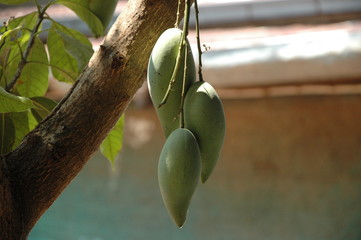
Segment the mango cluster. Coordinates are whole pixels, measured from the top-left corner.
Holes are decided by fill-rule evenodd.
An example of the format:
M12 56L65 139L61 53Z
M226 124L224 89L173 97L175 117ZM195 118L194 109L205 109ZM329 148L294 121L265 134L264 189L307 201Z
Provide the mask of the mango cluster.
M176 27L166 30L158 39L152 51L148 65L147 77L148 87L152 102L155 108L163 130L166 140L160 155L158 167L158 178L161 194L165 205L170 215L178 227L183 227L191 199L200 179L203 183L208 179L214 168L219 157L223 144L225 132L225 118L222 104L214 88L206 82L202 81L196 82L196 68L193 56L188 40L186 42L187 48L179 48L182 40L182 31ZM180 50L180 65L175 76L175 81L172 86L170 94L165 104L159 107L165 96L171 80L179 52ZM184 126L181 126L181 119L182 91L183 87L185 95L183 110ZM186 63L186 76L183 84L183 78Z

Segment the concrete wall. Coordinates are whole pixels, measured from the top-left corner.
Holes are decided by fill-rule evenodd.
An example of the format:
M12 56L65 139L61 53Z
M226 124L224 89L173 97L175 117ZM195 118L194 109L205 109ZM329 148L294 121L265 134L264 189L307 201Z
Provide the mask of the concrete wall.
M361 95L342 95L338 96L312 96L231 100L224 101L227 121L227 130L224 150L216 170L207 183L199 186L192 202L188 218L183 229L177 229L168 216L160 196L157 180L157 162L164 140L159 125L152 107L141 109L130 108L127 112L127 120L125 148L113 172L104 158L96 155L39 222L30 236L30 240L55 240L59 239L78 240L117 240L121 239L142 240L221 240L360 240L361 234Z

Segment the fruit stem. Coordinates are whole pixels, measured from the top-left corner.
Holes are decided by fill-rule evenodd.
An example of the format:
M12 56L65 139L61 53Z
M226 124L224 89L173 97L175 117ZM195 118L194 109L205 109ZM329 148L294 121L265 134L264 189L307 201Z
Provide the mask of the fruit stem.
M183 39L184 43L186 40L187 35L188 37L188 32L189 24L190 14L191 2L190 0L186 0L185 11L184 16L186 17L184 17L183 34L184 34Z
M185 87L187 72L187 62L188 50L188 46L186 42L186 39L188 35L188 31L190 14L190 10L191 4L190 0L186 0L185 13L183 31L183 39L182 39L184 46L184 69L183 76L182 89L181 96L180 115L180 122L181 128L184 128L184 107L185 91Z
M205 81L203 80L202 69L202 52L200 40L200 36L199 29L200 31L199 22L199 10L197 0L195 0L194 3L195 12L196 24L196 37L197 41L198 57L199 66L198 67L199 81Z
M186 45L186 40L188 33L189 22L190 12L191 2L190 0L186 0L184 19L183 31L181 36L181 40L179 46L179 48L174 69L172 75L168 88L161 102L158 106L158 108L159 108L166 104L170 94L172 86L174 85L177 73L178 73L180 62L182 50L184 50L184 46ZM187 54L187 53L188 52L184 53Z
M158 108L159 108L166 104L168 99L173 85L174 85L175 81L176 74L178 73L179 66L181 54L180 54L182 50L183 46L183 42L181 39L179 46L178 54L176 59L176 63L173 71L171 79L166 92L161 102L158 106ZM183 35L182 33L182 35L181 38Z
M181 4L181 0L178 1L177 12L175 26L175 28L178 28L179 24L180 9Z
M180 115L180 121L181 128L184 128L185 125L184 120L184 108L185 90L185 85L187 73L187 59L188 53L187 55L188 50L188 46L189 45L185 44L184 55L185 53L184 62L184 69L183 78L182 87L181 98Z

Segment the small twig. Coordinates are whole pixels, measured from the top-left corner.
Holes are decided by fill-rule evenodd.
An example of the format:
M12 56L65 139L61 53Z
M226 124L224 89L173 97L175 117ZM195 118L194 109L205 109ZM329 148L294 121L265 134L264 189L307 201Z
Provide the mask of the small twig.
M50 1L49 1L47 5L42 9L39 12L37 21L32 31L26 48L23 54L22 53L22 58L20 62L13 78L10 82L5 88L8 92L12 90L20 76L22 71L24 68L27 62L26 62L36 38L38 32L42 22L44 19L44 15L48 7L50 7L54 0ZM36 5L38 6L37 2L35 1Z
M3 22L5 29L5 31L8 31L8 26L10 21L11 21L16 18L13 16L9 17L5 22Z
M200 39L199 29L200 30L199 24L199 20L198 16L199 14L199 10L197 0L195 0L194 3L195 10L196 26L196 34L197 44L198 52L198 56L199 68L198 66L199 81L205 81L203 80L202 69L202 53Z
M182 51L184 48L185 43L186 45L186 38L188 34L189 16L190 8L191 4L190 0L186 0L185 13L184 21L183 30L181 37L181 41L180 41L178 54L176 60L176 62L168 88L161 102L158 106L158 108L162 107L167 101L169 97L172 87L174 84L176 79L175 79L179 69L179 67L181 56Z

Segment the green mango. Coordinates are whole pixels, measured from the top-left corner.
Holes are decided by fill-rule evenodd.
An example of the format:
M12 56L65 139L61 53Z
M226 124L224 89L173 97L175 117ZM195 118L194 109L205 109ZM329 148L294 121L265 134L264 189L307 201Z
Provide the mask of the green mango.
M185 127L191 131L195 136L198 142L201 154L202 169L201 176L202 183L206 182L213 170L219 158L224 141L225 133L225 117L223 107L219 97L213 87L208 82L197 82L191 86L185 98L184 107L184 115Z
M103 25L103 26L105 30L108 26L112 18L116 7L118 2L118 0L106 0L108 1L100 0L88 0L89 2L89 7L92 12L99 18Z
M158 167L158 178L161 194L165 205L170 215L178 227L182 227L186 219L187 213L192 196L198 184L200 176L201 166L200 153L196 138L194 136L189 130L182 128L178 128L169 135L161 152Z
M183 80L184 66L184 54L180 55L182 56L180 61L179 70L176 76L175 82L170 93L167 103L159 108L158 106L162 101L165 95L169 85L175 65L181 39L182 30L176 28L171 28L164 31L157 41L152 51L148 65L147 77L148 87L152 101L163 129L165 136L168 137L172 131L180 127L180 114L181 96ZM187 42L188 48L187 57L187 72L185 86L185 93L196 79L196 69L192 53L188 41Z

